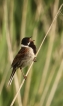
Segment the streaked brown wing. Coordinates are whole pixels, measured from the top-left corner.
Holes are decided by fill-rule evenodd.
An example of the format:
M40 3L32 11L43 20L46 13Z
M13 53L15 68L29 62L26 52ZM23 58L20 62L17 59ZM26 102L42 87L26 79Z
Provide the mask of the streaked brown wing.
M17 67L17 66L20 62L23 57L24 59L24 57L28 51L28 49L24 47L23 46L15 57L11 65L13 67Z

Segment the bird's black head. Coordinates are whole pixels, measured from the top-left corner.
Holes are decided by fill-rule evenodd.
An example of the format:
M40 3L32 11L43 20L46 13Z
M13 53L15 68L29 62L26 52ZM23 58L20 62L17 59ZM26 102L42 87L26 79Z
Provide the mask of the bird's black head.
M28 47L31 41L32 41L31 38L32 37L26 37L22 39L21 44L22 44L27 46L28 44Z
M33 49L34 54L36 54L37 50L36 51L36 46L32 40L29 46L30 47Z

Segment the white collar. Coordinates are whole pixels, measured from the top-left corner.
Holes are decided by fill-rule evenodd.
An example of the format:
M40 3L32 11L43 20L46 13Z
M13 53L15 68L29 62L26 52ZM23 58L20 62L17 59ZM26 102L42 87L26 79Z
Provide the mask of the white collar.
M21 47L27 47L28 48L30 46L21 44Z

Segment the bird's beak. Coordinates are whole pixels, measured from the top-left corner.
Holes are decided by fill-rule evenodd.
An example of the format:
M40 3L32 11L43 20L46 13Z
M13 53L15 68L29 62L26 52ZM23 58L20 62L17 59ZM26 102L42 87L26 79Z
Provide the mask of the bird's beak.
M33 36L29 37L29 41L32 42L32 37Z
M32 35L29 40L30 42L34 42L36 40L32 40Z

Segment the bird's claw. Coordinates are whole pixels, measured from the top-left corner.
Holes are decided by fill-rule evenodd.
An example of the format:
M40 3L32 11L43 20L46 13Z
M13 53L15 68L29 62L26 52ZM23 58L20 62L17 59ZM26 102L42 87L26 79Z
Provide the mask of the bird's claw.
M24 74L23 76L26 81L27 77L26 74L25 76Z
M36 62L37 62L36 57L34 57L33 61Z

